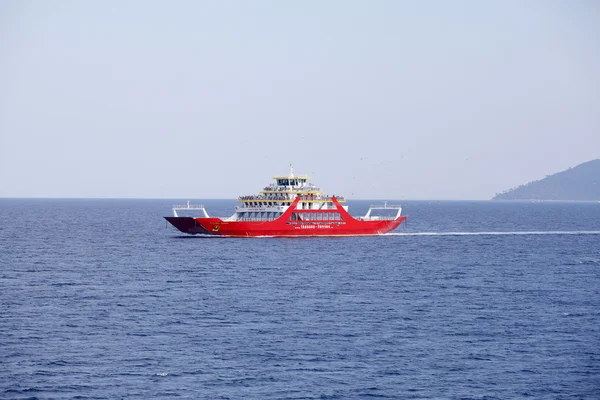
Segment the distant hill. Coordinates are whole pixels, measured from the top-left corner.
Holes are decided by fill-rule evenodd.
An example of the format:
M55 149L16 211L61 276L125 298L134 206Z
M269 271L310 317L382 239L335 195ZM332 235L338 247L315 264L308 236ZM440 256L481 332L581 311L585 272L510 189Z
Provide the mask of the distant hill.
M528 183L496 195L492 200L570 200L587 201L600 200L600 159L589 161L564 171L546 177L546 178Z

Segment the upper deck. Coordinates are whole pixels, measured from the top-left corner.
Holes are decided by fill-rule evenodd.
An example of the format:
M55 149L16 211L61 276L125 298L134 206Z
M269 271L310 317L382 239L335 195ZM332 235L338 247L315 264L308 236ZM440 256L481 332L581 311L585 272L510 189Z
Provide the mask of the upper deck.
M263 202L288 203L294 200L296 196L300 196L307 202L329 202L332 196L325 196L323 191L311 183L307 183L310 178L308 175L294 175L292 165L289 175L282 175L273 177L274 182L267 186L257 195L240 196L238 199L239 202L256 204L257 200ZM336 196L339 202L345 202L345 198Z

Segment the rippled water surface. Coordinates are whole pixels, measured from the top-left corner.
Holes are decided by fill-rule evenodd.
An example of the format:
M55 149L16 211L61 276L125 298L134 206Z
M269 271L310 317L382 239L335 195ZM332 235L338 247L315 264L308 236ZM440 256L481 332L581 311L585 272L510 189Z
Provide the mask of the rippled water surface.
M383 237L277 239L273 238L235 239L182 236L160 218L170 214L171 200L0 200L0 399L98 398L277 399L430 398L554 398L600 399L600 203L403 202L408 224ZM229 215L234 201L206 201L209 213ZM349 202L352 214L365 213L370 201Z

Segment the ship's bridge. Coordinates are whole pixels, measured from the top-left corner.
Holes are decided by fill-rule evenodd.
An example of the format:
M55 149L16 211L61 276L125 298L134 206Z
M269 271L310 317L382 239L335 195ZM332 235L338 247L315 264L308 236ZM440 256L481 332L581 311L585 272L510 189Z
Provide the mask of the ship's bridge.
M276 176L273 178L276 182L276 186L305 186L307 181L311 178L307 175L298 175L296 176L292 175L287 176Z
M268 195L270 194L283 193L306 194L323 194L318 187L311 183L306 182L311 178L306 175L295 175L291 174L287 176L276 176L273 178L275 182L264 188L260 193Z

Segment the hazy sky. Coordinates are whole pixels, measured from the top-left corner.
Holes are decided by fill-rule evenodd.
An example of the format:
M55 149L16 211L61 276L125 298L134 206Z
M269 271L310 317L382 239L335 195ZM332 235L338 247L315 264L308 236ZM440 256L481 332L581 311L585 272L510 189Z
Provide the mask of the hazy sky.
M486 199L503 190L600 157L600 1L456 1L161 1L1 1L0 6L0 197L91 197L230 198L259 191L275 175L288 173L291 161L297 173L307 173L325 191L358 199Z

